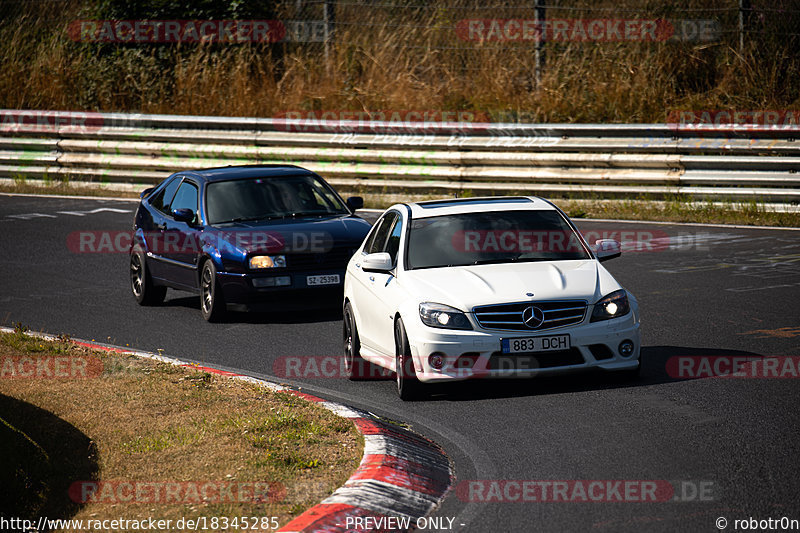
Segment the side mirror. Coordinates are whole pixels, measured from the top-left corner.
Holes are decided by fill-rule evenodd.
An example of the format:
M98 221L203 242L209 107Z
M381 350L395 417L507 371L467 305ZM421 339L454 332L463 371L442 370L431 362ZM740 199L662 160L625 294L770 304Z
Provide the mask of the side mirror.
M151 193L152 193L155 188L156 187L151 187L144 190L140 193L140 199L143 199Z
M621 256L621 246L618 241L611 239L600 239L595 242L595 254L600 262L606 261Z
M177 221L188 223L192 223L195 219L195 215L194 211L188 208L180 208L172 210L172 214L173 218Z
M361 261L362 270L366 272L370 272L387 273L392 270L393 267L391 257L387 252L380 252L378 253L369 254Z
M345 204L351 209L349 210L353 211L363 208L364 204L363 198L358 196L348 197Z

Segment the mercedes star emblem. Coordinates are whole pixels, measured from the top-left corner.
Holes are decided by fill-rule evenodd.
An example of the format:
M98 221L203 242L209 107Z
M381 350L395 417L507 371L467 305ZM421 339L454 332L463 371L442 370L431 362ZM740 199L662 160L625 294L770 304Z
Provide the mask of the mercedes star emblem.
M525 309L522 313L522 318L523 322L527 327L531 329L535 329L542 325L544 321L544 315L543 311L539 308L535 306L530 306Z

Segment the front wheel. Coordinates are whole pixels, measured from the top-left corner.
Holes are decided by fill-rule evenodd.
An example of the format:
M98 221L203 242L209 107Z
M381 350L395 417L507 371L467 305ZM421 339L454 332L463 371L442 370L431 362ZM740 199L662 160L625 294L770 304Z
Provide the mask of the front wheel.
M422 392L422 385L417 378L413 363L410 347L402 319L398 318L395 323L396 369L396 380L398 396L405 401L413 400L419 398Z
M360 341L351 306L349 302L345 304L343 316L343 334L344 364L347 377L351 380L357 380L364 377L366 362L360 355Z
M129 267L131 290L138 304L144 306L151 306L160 304L164 300L167 288L163 286L158 286L154 285L146 264L145 256L142 250L137 247L131 253Z
M209 322L216 322L222 320L226 311L226 306L224 296L217 278L217 273L212 261L209 260L204 263L201 275L201 311L203 318Z

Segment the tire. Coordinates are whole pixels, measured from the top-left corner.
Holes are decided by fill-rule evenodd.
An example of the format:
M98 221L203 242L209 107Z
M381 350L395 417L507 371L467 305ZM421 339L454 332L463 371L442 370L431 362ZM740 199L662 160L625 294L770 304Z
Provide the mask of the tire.
M139 305L146 306L153 306L162 303L165 297L167 288L163 286L156 286L153 282L147 267L145 255L141 249L137 247L131 252L129 265L130 277L130 284L133 295Z
M365 374L368 370L368 364L360 355L360 342L356 325L350 303L345 304L343 315L343 344L345 372L349 380L358 380L365 379Z
M200 283L201 313L204 319L209 322L218 322L222 320L226 313L226 305L223 292L217 278L216 268L211 260L204 261L201 272Z
M410 347L402 319L398 318L395 323L396 371L396 383L398 396L404 401L408 401L417 399L421 397L422 389L422 385L417 378L413 363Z

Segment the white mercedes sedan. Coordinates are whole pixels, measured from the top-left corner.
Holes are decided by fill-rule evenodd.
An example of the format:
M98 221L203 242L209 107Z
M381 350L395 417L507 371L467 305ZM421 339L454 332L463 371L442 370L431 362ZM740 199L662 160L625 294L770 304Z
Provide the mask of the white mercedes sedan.
M534 197L494 197L444 200L394 205L383 213L348 264L344 284L343 332L345 367L351 379L365 378L370 363L395 373L399 397L406 400L421 396L427 383L478 378L523 377L579 371L597 368L631 377L638 376L640 347L638 303L600 263L621 255L618 241L599 240L590 248L566 214L547 200Z

